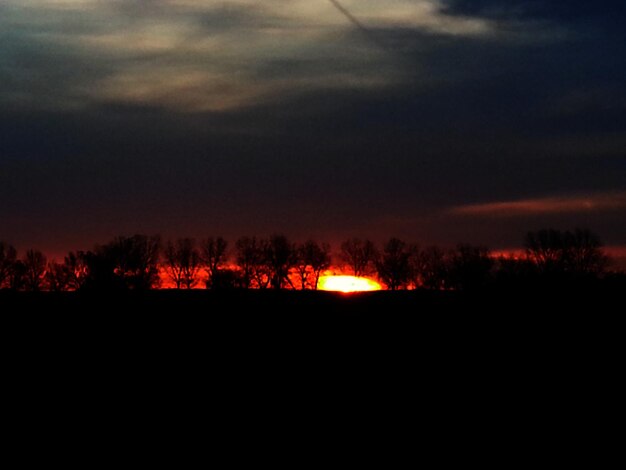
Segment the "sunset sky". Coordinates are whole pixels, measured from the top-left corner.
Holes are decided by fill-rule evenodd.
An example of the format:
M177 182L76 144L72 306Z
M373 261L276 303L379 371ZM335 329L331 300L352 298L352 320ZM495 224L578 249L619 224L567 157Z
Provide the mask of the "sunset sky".
M587 227L598 233L609 246L626 246L626 13L622 1L532 0L241 0L0 0L0 238L23 249L33 246L54 254L91 246L119 234L160 233L165 237L222 235L228 238L282 232L295 239L313 237L335 244L350 236L368 236L378 241L391 235L424 244L483 243L495 249L519 247L524 232L545 227L564 229Z

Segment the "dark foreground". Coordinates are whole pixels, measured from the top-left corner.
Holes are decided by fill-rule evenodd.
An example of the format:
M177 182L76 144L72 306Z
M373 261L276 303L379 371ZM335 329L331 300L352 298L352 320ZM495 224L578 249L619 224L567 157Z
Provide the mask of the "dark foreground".
M370 334L415 337L421 336L457 335L460 342L480 336L521 336L527 333L533 335L551 332L558 337L567 332L587 332L597 328L609 329L624 316L625 287L623 283L605 284L590 286L562 286L558 288L510 289L487 290L479 292L385 291L355 294L347 294L307 291L268 291L250 290L217 292L197 290L193 291L158 290L149 292L93 293L80 292L62 293L26 293L0 292L0 316L5 323L29 324L33 327L57 332L88 330L94 335L136 331L142 339L150 331L155 335L171 335L175 332L192 337L222 332L296 336L311 334L351 334L358 331Z
M410 320L440 317L442 313L457 316L470 312L474 317L483 313L500 315L519 314L550 316L577 313L596 314L618 312L626 294L626 282L620 282L579 285L545 286L526 288L490 289L473 292L433 291L384 291L349 294L313 291L234 290L230 291L184 290L156 290L144 292L40 292L36 293L0 291L0 313L7 316L28 312L34 315L55 312L57 318L67 314L129 314L126 318L141 317L145 315L166 315L172 319L183 317L199 317L216 320L243 319L303 319L338 320L344 318L382 322L392 319Z
M545 435L552 447L553 427L536 424L549 417L576 434L581 421L588 418L581 404L593 403L593 416L613 413L610 398L622 376L624 290L605 286L592 289L518 290L476 293L392 292L346 295L317 292L186 292L164 291L118 294L24 294L0 293L0 314L5 380L17 400L25 400L41 414L55 409L62 415L49 422L63 422L67 409L100 410L99 420L112 419L121 432L135 432L119 424L138 413L143 421L158 430L166 409L214 427L218 416L223 412L227 418L218 422L218 428L240 427L243 419L261 426L253 430L255 436L265 435L278 415L290 417L283 428L289 431L319 421L324 433L343 432L343 426L334 424L339 416L364 433L403 429L391 423L372 427L372 422L400 419L437 437L452 426L466 439L476 434L476 422L500 433L504 423Z
M210 380L215 386L244 381L251 375L262 382L268 375L283 382L295 376L304 381L311 374L345 382L358 370L361 380L375 371L379 386L399 379L424 384L448 383L446 394L469 386L476 380L493 382L497 386L524 387L520 377L532 376L534 381L553 383L565 374L572 377L586 376L585 383L593 384L605 377L615 377L616 362L623 354L624 291L621 286L599 285L593 288L525 289L486 291L478 293L442 292L380 292L352 295L317 292L234 291L230 292L190 291L154 291L142 293L38 293L0 293L2 344L9 364L15 364L20 374L56 374L69 368L74 379L104 373L133 381L144 374L184 376L182 380ZM173 378L166 386L173 387L179 379Z

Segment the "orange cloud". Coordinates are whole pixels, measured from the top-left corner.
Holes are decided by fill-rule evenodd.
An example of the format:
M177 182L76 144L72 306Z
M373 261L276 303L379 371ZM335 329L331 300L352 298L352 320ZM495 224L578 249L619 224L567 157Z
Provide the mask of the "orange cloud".
M456 215L470 215L487 216L508 217L524 215L587 212L605 211L626 208L626 192L618 192L616 193L604 193L585 196L553 197L517 200L458 206L451 208L449 212Z

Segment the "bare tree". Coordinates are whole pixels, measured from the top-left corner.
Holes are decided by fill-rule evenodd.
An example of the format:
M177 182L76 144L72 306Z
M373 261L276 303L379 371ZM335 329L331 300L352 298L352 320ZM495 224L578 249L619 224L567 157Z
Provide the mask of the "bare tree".
M535 264L542 273L547 273L565 270L564 243L564 239L563 235L560 231L551 229L545 229L534 232L528 232L525 238L525 244L526 254L529 259L535 263Z
M7 287L9 287L10 282L10 278L16 262L17 258L17 252L14 247L3 242L0 242L0 289Z
M160 248L160 238L156 236L135 235L131 237L119 237L113 243L113 248L117 255L117 274L123 278L127 287L133 290L148 290L160 282L158 267Z
M369 240L362 240L358 238L352 238L342 243L341 248L341 258L346 265L350 268L354 276L360 277L369 275L375 272L375 265L379 255L374 243Z
M328 269L331 263L330 249L330 245L324 243L320 245L312 239L297 247L295 261L295 269L300 281L300 287L302 290L309 289L317 290L319 279L321 274L324 270Z
M70 289L71 279L70 271L67 264L54 261L50 261L47 266L45 277L45 283L48 290L56 292L66 291Z
M218 276L218 272L223 268L227 260L227 256L228 242L222 237L210 237L202 243L202 257L208 275L207 286L209 288L213 286L213 280Z
M244 288L256 288L263 289L269 286L271 279L270 273L265 259L267 250L266 249L267 242L256 238L244 236L238 239L236 243L237 263L242 273L242 284Z
M185 288L190 289L197 283L197 277L201 267L201 260L200 255L195 245L195 240L188 238L180 238L175 242L169 241L165 248L164 253L166 272L175 284L177 289Z
M380 260L377 264L377 269L379 277L390 291L405 288L411 279L410 262L411 253L405 242L396 238L392 238L385 244Z
M40 291L43 285L47 266L47 260L45 256L42 252L31 249L27 251L23 260L25 271L24 276L26 289L32 291Z
M54 292L79 290L82 285L87 274L87 269L83 259L84 257L83 253L70 252L64 259L63 263L52 261L48 263L45 276L45 282L47 289Z
M118 237L106 245L97 247L93 252L84 253L84 259L87 269L86 287L94 289L116 289L147 290L158 285L160 281L158 266L160 247L160 238L155 236L137 235L130 237Z
M65 256L64 261L68 276L68 290L78 290L83 286L87 277L87 266L85 262L85 253L78 251L80 252L69 252L67 256Z
M540 272L544 274L557 275L569 274L574 275L597 275L602 273L606 267L608 260L602 248L602 244L598 236L586 229L577 229L572 232L568 231L563 232L552 229L545 229L535 232L528 232L525 239L525 246L528 259L535 263Z
M9 274L8 283L8 289L15 291L20 291L26 289L26 280L27 268L25 263L23 260L17 259L13 264L12 268Z
M265 261L270 272L271 286L275 289L279 290L285 287L295 288L289 276L289 272L294 265L295 252L295 248L284 235L272 235L265 247Z
M598 275L604 272L608 264L609 260L604 252L602 243L599 237L588 229L575 229L574 232L566 232L565 236L566 246L566 264L569 271L576 275Z
M450 253L450 266L449 281L452 286L458 289L469 290L485 287L491 279L492 272L495 262L489 249L485 247L466 244L459 244L456 249Z
M444 289L446 286L447 274L449 267L443 250L436 246L432 246L421 250L415 250L411 258L413 281L416 287L422 287L427 289L436 290Z

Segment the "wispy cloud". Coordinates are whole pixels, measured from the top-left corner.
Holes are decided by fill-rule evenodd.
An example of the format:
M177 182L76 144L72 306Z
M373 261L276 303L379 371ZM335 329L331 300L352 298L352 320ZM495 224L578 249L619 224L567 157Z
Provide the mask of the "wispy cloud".
M463 205L454 207L449 210L450 214L465 216L513 217L527 215L557 214L604 211L626 208L626 192L618 192L614 193L604 193L585 196L575 196L553 197L494 202L481 204Z
M4 0L0 28L7 32L0 49L0 101L9 102L19 99L22 105L29 100L34 105L48 102L51 106L74 106L78 103L120 102L137 103L182 111L219 111L262 103L286 93L329 88L365 89L396 85L403 69L380 48L376 48L359 34L351 34L355 24L382 42L385 32L399 28L441 35L482 35L492 30L490 20L445 15L439 0L410 1L344 0L339 4L335 2L302 0L268 0L261 3L250 0L213 1L207 0L102 1L90 0ZM29 87L23 76L38 76L38 87ZM24 57L34 57L26 67ZM303 67L293 67L289 64L307 64ZM64 80L71 72L74 79ZM57 76L67 66L67 73ZM265 73L273 66L273 74Z

